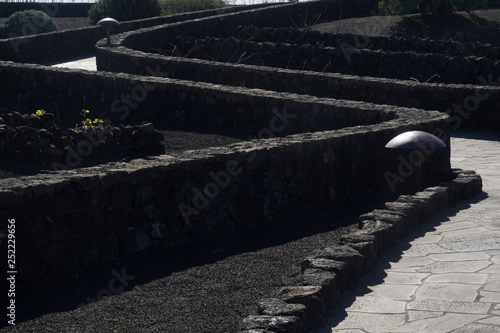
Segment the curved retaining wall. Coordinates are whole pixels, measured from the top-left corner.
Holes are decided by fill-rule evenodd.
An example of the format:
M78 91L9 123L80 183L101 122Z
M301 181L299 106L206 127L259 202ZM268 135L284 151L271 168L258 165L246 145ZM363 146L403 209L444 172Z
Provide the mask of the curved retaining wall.
M303 26L311 23L310 18L322 20L332 18L338 18L341 11L343 17L367 15L369 6L364 1L363 6L359 6L360 2L356 1L338 0L334 1L326 0L289 4L244 6L228 7L220 9L173 15L133 21L122 22L113 32L118 33L164 24L193 20L214 16L209 31L219 34L231 34L241 23L246 25L261 23L268 26L271 21L274 26ZM76 57L83 57L94 53L94 45L100 39L106 37L103 29L99 27L87 28L29 36L24 36L0 40L0 60L7 60L26 63L54 63L64 59Z
M43 276L72 275L83 269L102 263L113 262L123 255L129 255L144 251L155 245L172 245L244 230L258 224L271 223L276 217L332 203L353 200L369 189L387 186L384 176L386 171L399 168L399 152L386 150L384 146L391 138L404 131L418 129L431 132L439 129L449 147L449 123L446 116L438 112L380 106L379 112L394 111L394 118L371 125L348 127L333 131L297 134L286 137L252 141L219 148L187 152L176 158L164 155L135 160L127 163L111 163L90 168L43 173L36 176L0 179L0 213L1 229L6 230L6 220L16 219L17 260L21 278L32 282ZM285 100L302 100L302 106L313 113L326 111L335 101L319 99L304 101L302 96L280 96ZM434 153L425 166L449 167L449 148ZM272 118L265 130L270 131L286 124L286 110L281 110L281 117ZM346 115L364 105L353 102L344 106ZM236 93L221 89L229 101L236 97Z
M463 42L456 41L452 39L444 40L434 40L427 38L421 38L414 36L396 36L392 37L370 36L371 37L351 34L343 34L321 33L314 31L291 29L280 29L265 27L254 27L256 26L241 30L240 38L260 42L283 43L299 44L304 43L335 47L343 47L349 49L357 49L382 50L394 52L409 51L420 53L425 53L442 54L450 56L467 56L486 57L497 60L500 55L500 47L495 47L490 44Z
M381 49L371 45L350 46L344 42L334 44L335 35L328 34L319 38L317 33L302 33L296 37L288 36L287 32L299 34L295 29L274 29L268 32L277 41L269 41L258 28L249 38L243 37L220 38L213 35L208 35L201 38L180 35L173 39L167 39L160 45L148 44L143 41L137 45L130 36L122 40L122 45L142 52L158 53L186 58L194 58L225 63L233 63L322 72L332 72L356 75L381 77L408 80L412 79L421 82L479 84L478 76L490 77L496 82L500 72L500 49L479 44L472 47L482 56L466 55L466 44L458 44L464 47L463 52L458 52L454 43L443 42L439 52L428 53L418 50L420 44L431 44L430 42L420 43L420 39L415 39L412 46L408 48L404 47L396 51ZM149 40L148 34L161 34L162 39L168 33L168 29L156 29L140 33L142 40ZM450 51L446 50L450 43ZM278 39L284 34L283 40Z
M79 29L25 36L13 36L7 39L0 39L0 60L5 60L26 63L42 64L51 63L56 63L66 59L89 56L94 53L94 47L97 41L105 37L106 33L101 27L91 26L93 27ZM269 5L255 5L251 6L228 7L219 9L157 17L146 19L122 22L118 26L113 29L113 33L119 33L169 23L196 19L211 16L237 12L245 10L250 10L257 8L267 7ZM50 6L46 8L54 8Z
M440 111L452 115L454 129L461 127L483 127L500 128L500 89L490 75L476 77L481 85L423 83L385 78L367 77L287 69L262 66L226 63L196 59L166 56L138 51L129 47L140 48L134 43L142 37L142 33L133 32L116 36L113 47L107 47L101 42L96 45L98 69L116 72L126 72L141 75L152 74L146 68L158 68L157 75L167 77L229 85L311 95L322 97L363 101ZM175 28L168 26L146 30L148 38L168 38L163 33ZM160 39L154 41L160 43Z
M442 210L453 206L458 202L479 195L482 191L482 178L473 171L453 170L440 170L455 179L426 189L413 195L400 196L396 201L386 203L384 209L378 209L359 217L359 231L342 236L341 242L316 251L301 263L302 273L302 285L285 287L279 290L276 297L262 299L258 304L258 314L245 317L242 322L240 333L248 333L258 331L304 333L310 328L322 323L327 315L327 311L338 303L343 292L358 281L361 276L371 270L384 252L396 244L400 238Z
M1 97L8 109L16 109L22 113L32 113L41 108L54 113L54 103L58 105L62 123L71 126L79 122L81 109L85 108L91 111L93 116L123 123L136 123L140 121L159 121L163 123L180 126L201 124L214 128L247 131L251 128L260 129L268 127L278 111L291 113L296 116L279 133L283 135L305 131L313 131L340 128L348 126L365 125L392 119L396 109L360 102L328 100L321 101L315 97L271 92L257 89L251 90L245 88L215 85L209 83L174 80L157 76L139 76L119 73L83 71L34 65L17 64L9 62L0 62ZM155 73L157 69L149 68L150 72Z

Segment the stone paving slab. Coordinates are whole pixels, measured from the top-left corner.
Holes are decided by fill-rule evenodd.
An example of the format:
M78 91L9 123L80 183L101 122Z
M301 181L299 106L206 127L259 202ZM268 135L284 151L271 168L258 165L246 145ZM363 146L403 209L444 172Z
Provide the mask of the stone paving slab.
M92 71L97 71L96 58L95 56L91 57L75 59L72 59L66 62L52 65L52 67L58 67L74 69L80 69Z
M452 167L476 171L483 179L483 194L479 197L442 212L411 235L401 241L398 246L384 256L372 273L363 277L354 290L346 293L327 321L326 325L313 331L315 333L338 332L437 332L441 333L500 332L500 142L500 134L457 132L451 141Z

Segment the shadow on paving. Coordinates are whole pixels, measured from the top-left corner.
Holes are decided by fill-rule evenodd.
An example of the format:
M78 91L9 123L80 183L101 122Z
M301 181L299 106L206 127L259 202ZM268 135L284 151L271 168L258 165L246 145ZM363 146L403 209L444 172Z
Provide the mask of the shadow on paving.
M342 298L341 303L331 311L331 315L332 321L328 323L331 327L335 327L346 319L348 315L346 309L353 305L357 298L364 296L372 292L370 287L383 284L387 274L384 270L392 268L390 262L399 262L403 257L403 252L409 250L411 246L410 242L425 236L426 233L436 231L436 226L438 226L443 222L447 222L461 211L468 209L471 205L487 199L488 195L485 191L481 194L473 199L458 203L456 206L443 211L412 232L399 243L391 250L382 257L377 266L356 284L355 290L351 290L345 293Z
M476 140L493 141L499 141L498 139L499 137L497 132L483 131L478 131L474 132L470 131L466 131L456 130L457 131L452 131L451 136L457 138Z

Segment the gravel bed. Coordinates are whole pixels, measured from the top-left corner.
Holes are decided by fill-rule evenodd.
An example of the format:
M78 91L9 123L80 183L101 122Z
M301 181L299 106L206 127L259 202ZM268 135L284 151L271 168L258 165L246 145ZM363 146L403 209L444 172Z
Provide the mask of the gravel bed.
M320 212L306 213L279 221L271 226L249 230L243 234L226 236L220 239L174 247L156 248L140 255L125 259L113 266L102 267L80 275L76 280L56 281L45 280L34 286L20 286L16 299L18 324L14 327L4 328L0 332L190 332L236 332L243 317L256 312L256 304L261 298L275 295L280 287L297 284L301 275L300 262L314 250L331 245L337 241L341 235L357 227L357 217L362 213L370 211L376 205L375 201L340 207L331 207ZM94 302L96 298L106 294L110 296Z
M281 286L295 285L300 276L300 263L311 251L333 244L340 235L355 227L354 223L360 214L370 211L388 199L380 196L355 203L347 203L341 207L325 207L324 211L311 212L284 219L265 229L250 230L244 234L228 236L222 239L177 247L156 248L138 256L125 259L113 266L103 267L81 275L77 279L66 281L41 281L39 286L21 286L17 297L18 325L0 330L0 332L213 332L233 332L237 331L242 318L255 312L258 299L275 295ZM375 26L374 17L348 24L360 30L341 31L338 24L316 28L321 31L332 31L358 33ZM395 26L391 24L384 25L385 33L393 35ZM491 24L498 29L500 11L493 12L496 21ZM95 302L91 301L104 293L110 295ZM196 141L196 135L192 134L190 143ZM422 34L430 30L425 28L420 30Z

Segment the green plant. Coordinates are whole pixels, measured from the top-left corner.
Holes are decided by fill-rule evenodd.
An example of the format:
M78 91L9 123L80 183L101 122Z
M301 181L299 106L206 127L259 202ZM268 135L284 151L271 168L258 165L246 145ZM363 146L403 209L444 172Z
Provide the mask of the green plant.
M378 8L389 13L401 15L407 14L419 11L424 15L431 14L436 15L447 16L451 14L455 11L463 10L466 11L470 11L476 9L486 9L488 0L383 0L378 3Z
M161 8L158 0L100 0L93 4L89 12L89 21L94 24L103 18L107 17L111 17L119 21L126 21L147 18L161 15Z
M25 10L13 14L4 22L3 26L0 30L3 30L3 34L8 37L12 37L26 35L30 35L55 31L57 31L57 26L53 18L52 18L42 11L34 10Z
M220 8L228 6L226 2L222 0L160 0L161 5L162 9L164 15L168 15L180 13L196 11L212 9Z
M91 111L84 109L83 108L81 113L80 113L83 117L84 118L80 124L81 125L77 124L76 123L75 130L83 130L99 128L103 129L103 122L102 120L97 118L93 120L87 117L90 112Z

